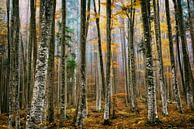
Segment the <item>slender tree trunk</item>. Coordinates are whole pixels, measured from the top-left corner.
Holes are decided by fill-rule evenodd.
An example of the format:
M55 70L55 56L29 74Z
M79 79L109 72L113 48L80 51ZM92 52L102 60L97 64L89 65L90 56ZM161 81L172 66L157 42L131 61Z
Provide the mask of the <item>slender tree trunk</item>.
M175 97L177 107L178 111L182 113L182 105L180 97L180 93L177 81L176 69L175 64L174 54L173 43L172 31L171 22L170 12L169 5L169 0L165 0L166 14L168 29L169 46L170 50L170 54L171 68L172 77L173 89Z
M146 72L147 78L146 76L147 88L148 96L147 100L148 104L148 120L150 123L154 123L156 121L155 104L156 99L155 98L154 82L153 77L153 65L152 54L151 41L150 26L150 22L148 17L150 12L150 9L148 3L150 2L147 0L143 0L145 1L141 1L141 8L143 21L144 33L144 39L146 50L145 48L146 62Z
M20 96L21 100L21 109L25 109L26 107L26 102L25 104L26 100L26 93L25 88L26 90L25 83L25 62L24 51L24 47L23 49L24 45L23 41L22 36L19 37L21 37L20 41L21 39L21 50L20 48L21 54L21 60L22 58L21 67L21 80L22 78L21 83L21 91L22 91Z
M129 42L128 47L128 51L129 57L128 55L129 59L128 57L129 62L128 67L130 67L128 73L129 71L129 79L131 79L130 87L129 91L130 89L130 95L131 111L133 112L137 111L136 93L136 75L135 60L134 43L134 28L135 12L135 8L134 10L133 5L132 3L131 9L130 18L128 18L129 22L128 29L128 41L129 39L128 44ZM131 0L131 3L135 2Z
M7 76L6 75L7 80L11 80L10 79L10 0L8 0L6 1L7 11L7 41L8 43L7 48L7 52L8 60L6 61L8 61ZM10 94L8 93L9 91L9 83L10 85L9 81L7 82L6 91L7 91L6 95ZM6 100L9 104L9 98L7 95ZM10 107L6 106L6 109L10 110L8 108ZM7 105L9 105L8 103Z
M20 48L19 34L20 28L19 30L20 26L19 11L19 0L17 4L16 3L17 7L17 21L16 25L17 23L16 27L17 25L16 29L17 27L16 32L16 71L17 69L16 76L17 83L16 88L16 129L20 129L20 112L19 114L20 108L20 94L21 78L20 74L21 68L20 62L21 60L20 56L21 57L20 53L21 49L20 50L21 46Z
M12 127L13 125L13 113L16 109L16 128L19 128L19 98L19 91L18 93L19 85L19 71L18 66L19 62L18 57L19 50L18 52L19 42L19 29L20 25L19 18L19 1L17 0L13 1L12 2L12 10L11 27L11 37L12 35L11 46L9 47L12 47L10 53L10 66L11 70L10 77L10 84L9 89L10 89L9 93L10 97L9 99L10 103L9 110L10 114L9 115L9 126Z
M181 75L181 79L183 90L185 97L186 98L187 98L186 95L186 87L183 74L183 70L182 67L183 69L181 62L180 50L179 39L179 35L178 24L178 20L175 14L175 19L176 23L175 27L176 31L176 41L177 55L178 62L180 74ZM174 7L176 10L176 6L174 3Z
M32 66L33 74L33 81L35 77L36 68L37 54L37 39L36 26L37 28L36 23L36 2L35 4L36 0L31 0L31 23L32 21L31 26L32 24L31 29L32 33L31 38L32 36L32 42L33 52L32 50L33 54L33 66L32 64L33 68Z
M61 88L60 91L60 127L64 127L64 121L66 117L66 96L65 92L66 94L65 88L66 90L66 73L67 75L66 68L66 58L65 60L66 52L66 38L65 40L66 32L66 0L63 0L62 3L62 29L61 50L61 63L60 68L61 66L61 71L60 88Z
M167 100L166 87L164 81L163 61L162 56L162 51L161 38L160 25L159 6L157 9L156 4L158 5L158 3L156 3L156 0L153 0L154 14L154 18L155 32L156 42L158 55L159 65L160 85L160 89L162 101L162 112L164 115L168 115Z
M89 30L90 16L90 10L91 0L88 0L87 6L87 10L86 13L87 11L86 22L86 32L85 30L86 36L85 35L86 38L84 39L87 40L88 30ZM87 117L88 113L87 100L87 77L86 80L86 95L85 102L86 100L86 105L85 109L84 109L86 114L84 114L85 116L83 117ZM92 71L92 66L91 68L91 73ZM85 41L85 42L86 42L87 41Z
M131 71L131 57L130 42L130 18L128 18L128 24L127 22L128 26L128 29L127 27L128 31L128 68L127 66L128 70L127 72L128 74L128 90L127 88L129 96L129 100L131 111L133 111L133 109L135 106L134 100L132 96L134 96L133 87L132 89L132 84L131 79L132 81L131 76L132 78Z
M86 112L86 82L86 0L81 0L81 26L80 30L81 28L80 35L80 45L81 57L81 61L80 66L81 64L80 71L80 82L81 80L80 85L80 95L79 104L76 122L76 126L80 127L78 128L83 128L83 120L85 116Z
M100 22L100 16L99 18L101 9L100 4L100 0L98 0L98 11L97 13L95 0L93 1L94 5L94 10L96 18L97 16L96 20L96 24L98 37L98 52L100 63L100 72L102 79L101 77L102 81L101 79L102 83L101 82L102 86L102 93L105 97L105 81L104 66L102 54L102 50L101 39Z
M104 124L107 125L105 124L110 124L110 103L111 105L110 93L111 91L110 90L111 86L110 81L111 65L111 0L106 0L106 9L107 21L106 25L107 23L106 29L107 33L106 31L107 48L107 52L106 73L106 80L105 95L105 102L104 117Z
M35 10L35 2L34 0L30 0L30 12L31 10L30 14L31 12L30 21L30 32L29 37L30 35L29 39L28 52L28 81L27 79L28 85L28 109L30 110L31 99L32 95L32 91L33 81L34 69L32 63L34 59L35 61L34 56L32 59L33 50L32 52L33 48L32 50L33 45L37 44L35 43L36 41L36 29L35 14L36 13Z
M53 99L54 85L55 87L54 80L54 62L55 46L55 12L56 4L56 0L53 0L53 5L52 10L53 12L52 17L53 15L52 22L52 31L51 40L49 44L49 52L48 67L48 112L47 110L48 114L48 120L50 123L54 121L54 107L53 103L54 103Z
M35 70L35 66L33 69L32 61L35 60L34 57L32 59L32 52L33 54L32 48L34 44L35 46L36 38L36 29L35 14L36 13L35 10L35 2L34 0L30 0L30 15L31 13L30 20L30 32L29 37L28 52L28 59L27 57L28 62L27 67L28 67L27 74L27 100L28 114L29 116L31 103L32 94L33 78L35 77L32 77L36 74L34 72Z

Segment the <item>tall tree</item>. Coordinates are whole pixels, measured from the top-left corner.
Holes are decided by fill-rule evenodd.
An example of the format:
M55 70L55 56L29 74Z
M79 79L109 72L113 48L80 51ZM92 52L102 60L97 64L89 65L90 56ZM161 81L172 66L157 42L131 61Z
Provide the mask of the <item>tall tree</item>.
M191 66L189 60L187 44L186 36L186 32L184 27L183 12L181 4L181 0L173 0L173 1L175 5L176 15L175 13L175 18L177 18L178 23L178 27L181 39L182 45L183 60L183 64L184 70L183 69L184 74L184 78L186 87L186 91L187 103L191 110L194 110L193 97L193 89L192 91L193 83L193 77L191 69Z
M105 94L105 79L104 70L104 66L102 52L101 36L100 21L100 13L101 11L100 0L98 0L98 13L96 8L96 4L95 0L93 1L94 5L94 9L96 20L97 33L98 37L98 52L100 64L100 72L101 78L102 84L101 82L103 90L102 92L104 96Z
M20 90L19 81L19 73L20 71L18 67L19 67L19 57L18 59L19 53L19 36L20 26L19 9L19 0L17 0L10 2L12 3L11 26L11 35L12 39L10 43L11 43L10 58L10 73L11 71L10 75L9 80L10 78L9 91L9 97L10 95L9 102L10 100L9 107L9 126L12 127L13 125L13 113L16 109L16 128L20 128L19 119L19 109L20 111L19 102L19 94Z
M7 56L8 60L6 61L8 61L7 76L7 80L9 80L10 80L9 76L10 78L10 0L8 0L6 1L7 11L7 43L8 41L7 48ZM9 91L9 81L8 81L7 86L8 84L7 88L7 92L10 92ZM6 101L9 102L8 96L7 95ZM7 109L8 109L7 105L6 108ZM9 93L5 93L7 94Z
M62 29L61 46L61 61L60 68L61 72L60 87L60 127L63 127L64 125L64 121L66 117L66 94L65 96L66 90L65 92L66 88L66 59L65 61L66 57L65 58L66 50L66 41L65 37L66 33L66 0L62 0L62 27L61 25Z
M156 93L155 92L153 76L153 64L152 55L151 38L150 26L149 15L150 11L149 0L145 0L141 1L141 9L143 22L144 32L144 39L146 50L145 48L146 64L146 72L147 78L146 76L147 90L148 97L147 95L148 111L148 120L150 123L154 123L156 121L155 104L156 104L155 101L156 101L155 96Z
M77 115L76 121L76 125L80 128L83 128L83 120L86 115L85 116L86 112L86 0L81 0L81 22L80 31L81 29L80 34L80 48L81 54L80 58L81 58L80 66L81 64L80 69L80 96Z
M161 38L160 23L160 17L159 13L160 11L159 4L158 0L157 1L156 3L156 0L153 0L154 14L154 18L155 32L156 42L158 55L159 65L159 74L160 78L159 76L160 82L159 80L161 93L162 103L162 112L164 115L168 115L167 102L167 95L164 77L163 63L162 52Z
M14 13L16 14L12 14L16 17L14 18L15 20L15 28L14 26L15 34L15 38L13 44L14 42L16 46L15 47L15 65L16 73L15 77L16 81L16 94L15 98L16 103L15 107L16 105L16 129L20 129L20 112L19 114L20 110L20 87L21 83L20 85L21 80L20 79L20 42L19 38L20 32L20 23L19 8L19 0L15 0L14 2L15 6L13 12Z
M178 22L178 20L176 15L175 13L175 18L176 26L175 24L176 34L176 43L177 53L177 57L178 61L177 59L178 62L181 79L181 83L182 83L183 90L185 97L186 98L187 98L186 95L186 87L184 78L183 73L183 68L181 62L180 49L180 45L178 44L180 44L179 40L180 42L179 37L180 33L179 35ZM175 11L177 6L175 3L174 6Z
M42 116L44 107L45 96L46 82L46 78L48 66L48 57L49 53L48 50L48 46L51 40L51 36L52 22L53 14L52 12L54 3L53 0L41 0L40 5L40 36L41 40L38 49L37 62L36 66L35 81L33 91L32 101L31 105L30 116L27 116L27 119L26 128L40 128L40 124L42 120Z
M135 0L131 0L131 8L127 11L130 11L130 17L128 14L128 65L129 83L130 99L131 111L133 112L137 110L136 95L136 77L135 58L134 41L134 31L135 9L133 8L135 3Z
M29 40L28 49L28 77L27 75L28 81L27 79L28 86L28 90L27 88L28 92L27 94L28 98L28 104L27 104L30 111L31 98L32 96L32 89L34 77L35 71L35 65L37 52L36 49L37 49L36 46L37 45L36 42L36 21L35 19L36 15L35 2L34 0L30 0L30 28Z
M181 112L182 112L182 104L180 98L180 93L177 81L177 77L175 63L174 55L173 42L172 32L171 21L170 13L169 4L169 0L165 0L166 16L167 20L168 32L169 45L170 53L171 69L172 76L173 88L174 93L177 106L178 111Z
M8 106L9 110L9 119L8 121L9 127L12 127L12 120L13 122L12 118L13 120L12 109L11 103L12 104L11 96L10 96L12 92L11 83L10 84L11 78L10 80L11 76L11 55L10 57L11 53L11 46L10 48L11 43L10 34L11 34L10 29L10 0L7 0L6 7L7 5L7 28L8 32L7 36L8 46L8 63L9 67L8 65L9 69L8 67L7 79L9 80L8 86L9 88L8 87L9 96L9 100L8 98L9 105L8 103L9 107Z
M48 95L48 120L50 123L54 121L54 107L53 103L54 103L53 99L54 85L55 87L54 80L54 62L55 46L55 12L56 4L56 0L53 0L52 15L52 22L51 20L52 24L51 37L49 45L49 51L48 68Z
M111 92L110 89L111 85L110 81L111 65L111 0L106 0L106 13L107 17L106 21L107 19L106 28L106 34L107 48L107 52L106 57L107 55L106 64L106 79L105 96L105 101L104 118L104 124L107 125L105 124L110 124L110 103L111 105L110 92Z

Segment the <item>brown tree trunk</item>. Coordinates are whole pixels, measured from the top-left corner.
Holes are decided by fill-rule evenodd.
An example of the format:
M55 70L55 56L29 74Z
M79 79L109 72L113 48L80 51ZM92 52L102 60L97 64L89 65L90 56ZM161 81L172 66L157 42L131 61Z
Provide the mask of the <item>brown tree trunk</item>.
M107 38L106 36L107 46L107 52L106 56L107 54L106 71L106 80L105 95L105 102L104 117L104 124L107 125L105 124L110 124L110 103L111 105L110 92L111 92L110 89L111 86L110 81L111 65L111 0L107 0L106 3L106 11L107 19L106 34Z
M79 102L77 115L76 122L76 126L78 126L78 128L83 128L83 120L86 115L86 0L81 0L81 23L80 40L80 49L81 53L80 72L80 97Z
M177 77L175 63L174 55L173 42L172 32L171 21L170 13L169 4L169 0L165 0L166 14L168 29L169 46L170 50L170 54L171 68L172 77L173 89L175 97L177 107L178 111L182 113L182 105L180 97L180 93L177 81Z

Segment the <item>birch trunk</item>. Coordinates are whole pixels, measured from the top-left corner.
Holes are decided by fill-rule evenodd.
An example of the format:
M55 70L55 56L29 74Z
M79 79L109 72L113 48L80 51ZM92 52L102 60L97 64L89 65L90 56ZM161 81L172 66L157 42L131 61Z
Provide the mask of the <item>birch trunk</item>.
M42 120L42 116L44 108L45 95L46 83L46 78L48 66L48 54L49 56L48 50L48 46L50 42L51 34L51 27L52 15L52 10L53 4L52 0L42 0L40 4L40 36L41 40L39 44L38 51L37 62L36 67L35 82L33 90L33 94L32 101L31 105L30 116L27 116L26 128L40 128L40 124Z
M152 53L151 42L150 37L151 39L150 30L150 22L148 18L150 11L149 4L148 6L149 1L147 0L143 0L145 1L141 1L141 7L143 22L144 31L144 35L145 47L146 47L145 51L146 61L146 72L147 78L146 76L147 90L148 96L147 100L148 104L148 120L150 123L154 123L156 121L155 104L156 99L155 98L155 90L153 76L153 66Z

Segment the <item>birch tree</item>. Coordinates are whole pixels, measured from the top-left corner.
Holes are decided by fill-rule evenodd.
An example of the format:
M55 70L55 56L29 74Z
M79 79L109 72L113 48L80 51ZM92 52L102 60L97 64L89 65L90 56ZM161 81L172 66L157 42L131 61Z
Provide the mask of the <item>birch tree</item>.
M155 101L156 101L155 96L153 73L153 66L152 53L151 42L150 37L151 39L150 26L150 22L148 18L150 12L149 0L144 0L142 1L141 2L141 9L143 22L144 34L144 39L146 50L145 48L146 64L146 72L147 78L146 76L147 90L148 97L147 95L148 112L148 120L150 123L154 123L156 121L155 104L156 104Z
M48 66L48 57L49 53L48 50L48 46L50 42L51 38L52 18L53 13L52 12L54 3L53 0L42 0L40 3L40 41L38 49L37 62L36 66L35 81L33 90L32 101L31 105L30 116L27 116L26 128L40 128L40 124L42 120L43 111L44 107L45 96L46 82L46 78Z

